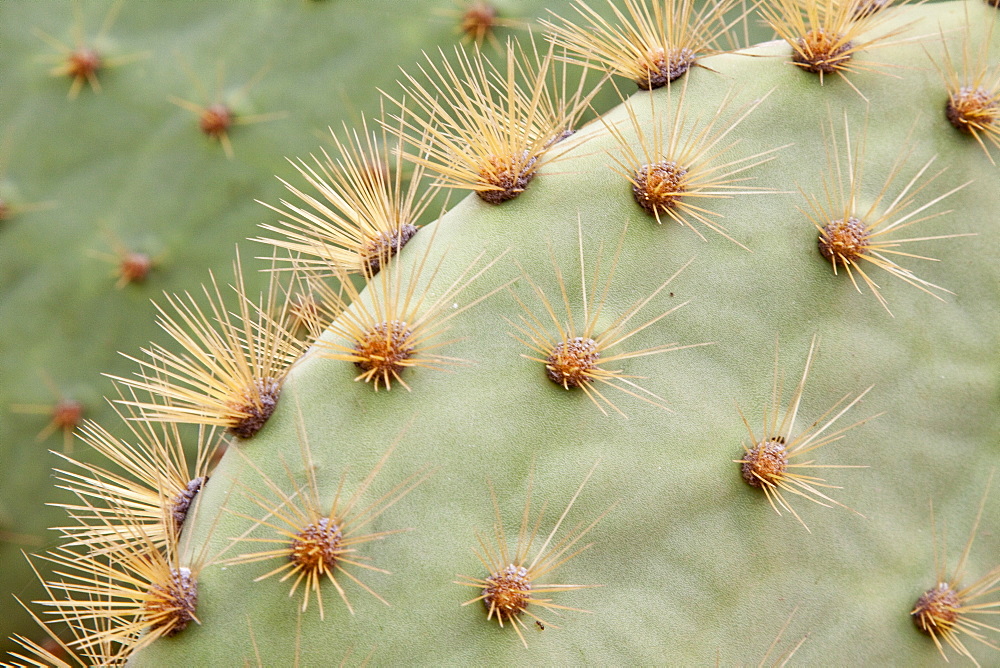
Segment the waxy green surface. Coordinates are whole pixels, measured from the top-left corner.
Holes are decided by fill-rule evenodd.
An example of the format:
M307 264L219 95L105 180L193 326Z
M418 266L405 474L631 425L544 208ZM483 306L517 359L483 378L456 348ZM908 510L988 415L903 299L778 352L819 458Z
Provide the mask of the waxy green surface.
M687 77L686 104L691 115L709 116L732 87L740 105L773 92L738 129L738 157L794 143L753 172L753 185L789 192L712 201L731 234L753 252L706 231L707 242L676 224L655 225L633 202L629 184L610 168L614 142L597 122L567 141L567 157L546 167L520 198L495 208L469 197L409 242L396 268L407 267L427 252L443 261L438 290L483 251L487 259L509 254L456 300L462 304L519 275L518 264L557 299L550 254L560 263L570 295L580 295L577 225L582 222L585 265L610 252L627 224L622 257L603 309L609 322L693 257L691 265L639 315L638 324L684 301L690 303L627 341L630 350L671 342L714 345L626 361L620 367L669 403L671 413L610 390L606 392L629 417L604 416L584 395L555 386L509 332L520 311L511 293L501 292L452 320L445 354L472 361L447 373L418 369L404 375L412 390L373 391L348 363L312 357L293 372L274 418L240 453L286 487L286 466L305 481L296 424L301 413L321 491L328 503L345 468L349 491L397 437L401 441L368 497L373 499L422 466L435 466L436 475L374 521L372 530L414 529L358 549L392 574L360 574L391 608L341 578L356 613L351 615L327 582L325 622L313 602L302 616L286 582L252 580L280 563L205 567L200 580L199 625L134 656L135 665L274 665L361 662L367 655L376 664L757 664L794 608L798 610L771 660L809 635L792 660L799 665L942 665L932 640L916 631L908 614L916 598L935 581L928 501L933 498L938 527L947 525L949 568L964 546L988 477L998 460L998 306L1000 267L995 260L1000 201L996 170L976 143L960 135L944 120L942 83L923 50L939 53L937 33L961 26L966 4L903 8L890 23L915 21L907 34L931 36L857 57L901 65L897 77L864 73L850 76L869 104L836 76L825 83L787 63L789 46L771 43L746 55L721 55ZM976 233L913 245L940 262L904 259L903 267L956 293L939 301L878 270L871 270L896 317L890 317L866 288L861 295L821 258L798 188L818 194L826 159L820 127L846 110L853 134L868 129L864 204L876 196L891 162L909 145L914 152L895 187L901 187L933 155L949 170L925 191L927 200L974 178L974 183L932 209L955 211L913 227L912 236ZM617 499L621 501L587 537L594 546L559 569L552 582L604 585L554 596L555 602L592 611L541 615L563 628L528 629L526 650L510 628L499 628L478 604L460 606L479 592L453 584L457 575L487 576L473 553L476 530L489 535L493 521L487 479L495 485L509 538L515 534L533 466L535 503L548 502L548 529L591 466L601 462L567 520L566 528L592 520ZM812 336L822 339L795 427L801 431L843 396L875 387L839 424L886 413L814 453L817 463L867 466L819 473L837 486L830 495L864 515L790 498L812 533L787 514L779 517L738 472L745 434L737 404L758 430L769 399L777 338L786 399L798 381ZM204 491L189 550L216 555L251 524L237 513L262 514L239 490L261 486L241 455L230 450ZM1000 547L1000 504L994 489L967 565L967 582L995 566ZM999 15L983 3L970 3L967 10L976 30ZM672 118L679 90L652 93L663 118ZM638 116L648 123L648 93L630 97ZM982 664L997 660L994 651L968 641ZM227 549L224 558L264 548L244 542ZM605 115L606 123L628 123L620 107ZM532 297L522 279L510 288L524 300Z

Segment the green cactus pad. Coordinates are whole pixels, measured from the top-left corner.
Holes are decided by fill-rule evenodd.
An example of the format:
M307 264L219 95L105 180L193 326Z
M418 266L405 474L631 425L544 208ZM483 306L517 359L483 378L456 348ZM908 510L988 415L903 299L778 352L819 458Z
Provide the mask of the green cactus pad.
M713 234L705 241L675 222L658 225L633 201L630 184L611 168L616 145L603 123L591 123L571 138L569 157L545 168L519 198L495 207L468 197L408 244L391 270L400 271L429 253L446 285L480 253L509 255L461 296L468 301L525 272L549 294L559 295L550 257L559 263L571 300L581 294L577 225L582 224L583 264L592 270L628 226L613 288L602 302L604 327L693 257L693 263L646 307L655 315L690 299L689 304L628 339L633 350L674 342L714 344L621 362L621 369L669 404L670 412L609 388L605 390L629 418L602 414L584 394L555 385L510 332L532 290L523 279L451 321L445 354L473 362L446 372L417 368L403 372L412 391L373 392L350 363L313 357L292 372L281 407L258 436L226 455L202 494L190 548L231 556L258 549L239 538L261 513L242 490L259 488L258 470L279 484L304 483L298 424L308 437L321 495L331 500L345 467L362 476L401 433L401 442L372 494L384 493L421 466L435 466L435 475L373 521L372 530L414 529L358 549L389 574L369 573L364 580L390 608L341 577L355 613L351 615L327 583L325 621L275 577L253 582L276 564L208 566L201 575L197 626L151 645L133 659L136 665L307 663L370 656L380 664L739 664L759 662L795 608L785 643L809 634L793 656L798 663L938 665L942 659L930 638L919 633L908 615L918 597L936 583L928 500L949 530L949 567L954 565L997 457L998 266L991 251L1000 209L996 170L980 146L947 124L942 83L923 52L939 49L940 31L957 40L967 11L974 27L999 18L984 2L897 8L885 28L912 22L907 34L927 38L855 56L904 66L898 78L863 72L848 75L870 104L835 75L824 82L792 65L785 42L712 58L687 75L685 106L694 117L712 113L731 88L739 105L773 92L733 133L744 156L795 143L753 171L754 185L784 191L709 201L745 250ZM879 270L871 271L895 317L891 317L865 285L860 292L820 254L801 190L823 197L824 125L842 129L845 112L855 137L867 128L866 176L858 209L871 204L901 150L914 151L885 200L889 202L933 155L948 170L924 190L922 203L974 179L973 183L926 211L954 210L914 226L907 236L976 235L926 241L917 249L939 261L900 259L918 276L955 292L937 299ZM512 543L534 469L533 496L549 508L533 547L538 548L591 466L600 461L565 522L585 525L621 500L584 539L594 545L561 566L553 582L602 585L552 596L555 603L590 611L545 616L561 628L527 628L527 650L511 628L500 628L454 579L488 576L474 554L477 532L492 536L491 483ZM813 337L820 341L793 431L804 431L840 398L875 386L839 425L884 413L813 453L816 463L867 466L819 473L838 488L828 494L860 514L787 496L810 531L787 513L779 516L739 474L746 432L736 405L758 429L771 399L776 339L780 340L779 368L786 398L798 381ZM989 501L966 568L970 581L996 567L998 503ZM630 97L636 116L647 124L651 94L663 118L673 118L680 92L676 87ZM628 116L621 106L603 117L627 132ZM985 662L996 655L964 636L974 656Z

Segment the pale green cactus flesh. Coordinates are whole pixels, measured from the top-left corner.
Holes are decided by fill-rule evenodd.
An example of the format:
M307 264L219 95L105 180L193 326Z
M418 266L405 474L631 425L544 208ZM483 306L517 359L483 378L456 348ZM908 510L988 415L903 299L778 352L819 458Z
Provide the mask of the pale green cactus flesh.
M506 257L456 299L456 308L525 273L546 293L564 319L552 258L560 266L575 320L582 321L578 223L588 273L603 255L602 276L625 226L623 249L596 328L599 333L693 257L691 264L646 306L630 326L691 301L620 345L636 351L672 342L714 344L611 363L669 404L669 412L604 385L597 385L629 418L604 414L585 395L551 383L530 350L509 334L535 296L524 278L451 321L443 354L471 361L443 372L418 367L401 372L411 390L374 391L349 363L314 356L291 373L280 408L262 433L226 456L204 492L190 548L229 558L260 551L265 544L236 541L263 511L246 497L263 473L291 492L286 467L299 485L306 481L296 424L301 420L324 505L347 467L346 494L397 437L400 441L371 493L374 499L423 466L435 466L434 476L376 519L369 531L413 530L358 546L358 552L392 574L354 571L389 607L340 574L352 615L329 582L323 582L325 620L313 600L300 616L302 589L289 599L290 581L253 580L282 563L209 565L201 575L198 625L137 655L139 665L318 662L368 657L377 663L495 664L755 663L762 659L792 610L798 609L771 660L809 634L792 659L801 663L937 665L942 659L930 638L917 631L909 614L918 595L936 583L928 500L949 529L949 569L956 562L997 455L997 303L996 222L1000 214L996 169L980 146L947 124L942 83L924 51L939 53L941 30L955 49L967 11L976 30L997 20L995 9L974 3L899 8L884 29L910 22L906 36L930 36L855 56L901 66L896 77L863 72L848 75L867 102L836 75L818 79L788 63L789 46L782 42L708 59L686 77L685 113L707 121L727 93L736 92L724 114L771 93L729 137L740 140L727 161L793 143L747 173L749 186L778 191L703 202L747 250L702 227L706 239L667 219L659 226L635 204L627 180L611 168L620 151L606 126L636 136L623 106L566 140L566 157L545 166L521 197L496 207L468 197L413 239L400 255L397 272L428 254L443 265L435 284L445 286L480 254ZM938 156L923 178L948 169L916 196L911 211L973 179L972 183L915 216L952 211L909 227L900 237L976 234L916 243L905 250L934 257L938 262L893 256L917 276L955 292L936 299L878 268L868 270L895 317L891 317L859 277L860 291L820 255L804 192L822 200L831 124L845 161L844 116L854 142L868 132L857 212L868 211L901 151L913 152L874 215L880 216L924 164ZM535 502L549 505L533 547L537 550L588 470L600 462L566 519L563 532L597 518L614 501L621 500L580 542L594 545L561 566L548 582L601 586L552 594L553 602L590 612L536 610L559 629L527 623L525 648L512 628L489 620L475 590L452 583L458 576L488 577L475 555L477 531L492 541L491 480L512 550L532 471ZM758 435L771 400L776 339L785 410L815 335L820 340L791 435L800 434L840 399L875 387L826 433L881 414L801 459L863 467L811 471L839 488L821 490L851 509L825 508L787 492L785 498L810 530L785 511L780 517L739 474L746 433L740 409ZM990 500L966 567L970 582L996 566L998 505ZM638 92L627 100L645 134L651 134L650 94L658 122L669 125L681 95L680 81L670 91ZM985 664L996 654L964 636L975 657Z

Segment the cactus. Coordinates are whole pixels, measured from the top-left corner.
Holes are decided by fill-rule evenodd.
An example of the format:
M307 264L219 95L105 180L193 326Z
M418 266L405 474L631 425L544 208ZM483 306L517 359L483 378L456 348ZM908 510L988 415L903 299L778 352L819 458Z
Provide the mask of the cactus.
M231 446L191 504L181 529L158 528L169 548L148 544L140 519L110 528L99 507L81 520L105 537L48 554L65 571L84 575L81 588L50 579L38 613L76 651L108 646L104 657L144 665L276 665L325 662L743 664L765 662L934 665L947 659L995 660L996 631L985 614L998 607L997 508L988 487L997 459L997 267L989 250L1000 208L996 185L999 14L981 1L856 10L830 0L806 0L803 17L789 0L775 0L763 13L786 39L734 53L696 54L698 66L656 89L647 75L624 102L565 138L557 125L510 124L533 145L508 148L530 174L510 197L481 197L498 184L460 183L477 190L371 266L318 244L295 280L315 288L320 306L306 316L316 345L286 373L278 406L261 429ZM429 125L410 119L408 98L393 95L384 124L421 168L448 176L457 163L429 144L444 111L428 106ZM135 418L164 420L155 399L125 402ZM550 36L577 60L565 20ZM259 327L246 329L240 353L251 350ZM340 281L325 287L315 257ZM504 87L504 64L482 75ZM949 123L971 105L975 121ZM536 146L546 150L529 166L522 158ZM856 32L849 47L831 26ZM112 492L104 500L113 511L122 501ZM801 42L785 29L806 26ZM941 523L952 547L938 545Z
M117 396L101 373L130 376L134 364L117 352L139 357L141 348L161 336L152 299L163 305L163 293L195 292L213 268L225 294L236 243L247 258L262 254L258 244L245 242L257 225L273 220L268 210L252 200L277 203L285 189L275 175L290 180L295 171L283 165L283 155L307 155L319 145L332 148L327 128L356 123L379 109L375 86L391 90L400 63L412 61L423 50L458 42L458 15L438 14L440 0L410 3L415 16L427 17L418 30L388 2L362 9L306 1L236 10L228 1L154 7L118 0L4 3L0 9L4 96L0 103L0 429L0 453L9 470L0 483L0 653L17 646L5 639L14 632L38 636L39 629L13 597L36 599L44 594L22 553L56 546L59 536L46 528L67 525L64 513L44 503L74 503L74 496L55 487L51 470L68 466L48 450L66 452L81 461L109 469L102 455L74 443L73 430L89 418L126 442L134 438L102 395ZM202 111L220 103L229 107L226 136L206 134ZM502 7L504 26L525 13L541 11L538 2ZM248 292L257 293L267 278L250 266L244 277ZM377 33L391 37L377 45L365 36ZM275 113L274 121L241 124Z

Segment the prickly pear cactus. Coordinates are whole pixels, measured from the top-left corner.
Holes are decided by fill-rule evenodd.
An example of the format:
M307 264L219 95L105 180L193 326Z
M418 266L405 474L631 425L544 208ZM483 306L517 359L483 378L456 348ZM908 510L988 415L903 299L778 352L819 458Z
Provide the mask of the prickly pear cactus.
M641 89L570 136L560 123L578 100L575 85L513 89L515 81L554 66L542 47L524 50L511 78L462 55L450 69L430 55L383 122L402 139L403 152L447 185L476 190L359 278L319 242L311 255L330 259L326 286L312 261L297 280L313 287L317 306L307 320L317 341L276 376L276 408L256 434L234 432L233 444L197 494L161 495L161 507L175 511L183 500L184 520L144 520L98 509L83 523L105 533L86 549L70 546L47 555L83 586L50 580L47 598L34 605L42 619L67 621L69 649L135 665L281 665L303 663L938 664L946 658L995 662L1000 505L988 493L1000 430L997 420L999 270L992 252L996 222L999 12L983 1L890 8L777 0L762 12L783 40L698 58L675 77L677 58L670 48L654 49L631 87ZM493 126L502 113L477 93L489 86L462 85L480 75L515 101L568 91L569 100ZM602 27L585 10L549 22L550 36L570 60ZM255 335L287 336L287 326L244 308L244 343L233 355L260 353ZM182 409L156 409L161 399L125 401L133 418L181 419ZM160 394L159 357L130 386ZM448 159L437 147L463 137L471 148ZM447 96L436 85L466 92L452 98L458 111L435 105ZM105 495L112 511L125 506L118 494ZM586 50L592 67L616 68ZM155 546L147 535L155 525L166 545ZM461 134L462 122L477 122L480 132Z
M328 127L354 123L378 110L377 86L391 91L400 63L413 61L422 50L458 43L460 8L447 2L414 2L405 17L390 4L343 7L343 3L301 2L238 9L226 2L154 7L117 1L4 3L0 10L0 57L5 93L0 100L0 394L0 454L7 466L0 482L0 637L39 631L11 594L27 600L44 595L22 554L59 544L58 535L46 528L65 524L63 511L42 505L75 498L53 486L52 468L66 465L49 451L70 451L75 458L99 464L102 459L73 441L72 432L85 418L94 420L122 438L129 433L102 396L116 394L101 374L128 375L134 364L117 353L133 354L161 335L151 300L196 287L214 268L225 291L236 243L250 259L262 249L245 239L272 215L254 199L277 203L286 191L274 174L290 177L283 155L307 155L319 145L330 147ZM539 11L538 3L519 3L500 12L508 20ZM258 292L266 279L252 267L244 276L249 292ZM387 38L378 45L364 36L377 32ZM0 651L16 646L2 639Z

